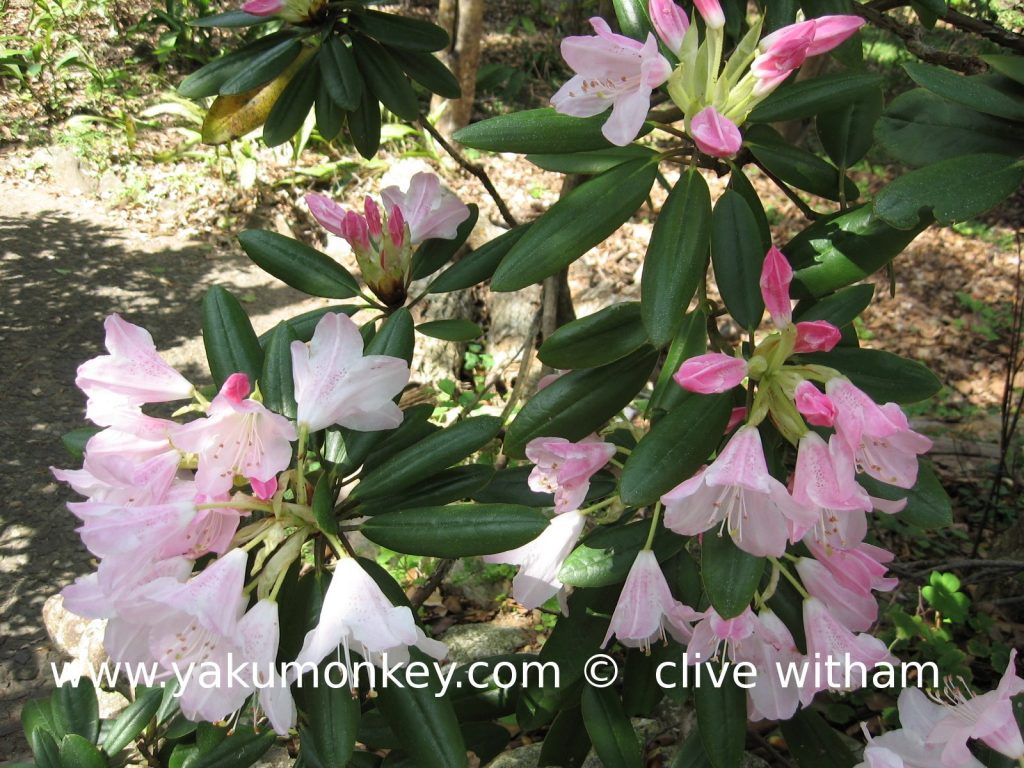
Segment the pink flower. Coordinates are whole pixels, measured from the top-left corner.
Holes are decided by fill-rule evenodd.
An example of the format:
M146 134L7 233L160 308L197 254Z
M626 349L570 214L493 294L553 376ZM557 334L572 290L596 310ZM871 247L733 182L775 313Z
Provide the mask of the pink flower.
M144 329L125 321L117 314L112 314L103 322L106 332L105 345L109 354L91 359L78 367L76 385L86 394L90 401L98 400L102 407L92 406L94 416L119 406L171 401L190 397L194 388L184 377L164 362L157 352L151 335ZM102 417L97 423L103 426L109 426Z
M804 659L798 650L789 629L769 608L763 608L757 617L753 633L749 639L735 646L733 657L736 662L746 661L754 665L757 672L756 686L748 690L749 701L748 718L753 721L764 720L787 720L794 715L799 705L801 696L808 687L806 681L801 685L798 681L788 680L783 684L782 670L803 664Z
M411 244L418 244L428 239L455 239L458 226L471 216L468 207L455 195L442 187L439 179L434 173L420 172L412 176L405 191L396 186L385 187L380 192L390 221L404 222L410 232ZM397 230L390 235L396 239L399 234Z
M711 352L692 357L685 361L673 376L673 380L686 390L703 394L709 394L725 392L739 385L747 375L747 363L744 359L717 352Z
M955 697L955 704L947 707L944 715L934 726L927 739L930 744L944 744L942 751L942 765L946 768L955 768L970 759L971 754L966 745L969 739L978 739L995 751L1014 760L1024 757L1024 741L1014 713L1012 698L1024 692L1024 681L1016 673L1016 648L1010 652L1009 662L996 690L978 696L970 697L958 692Z
M248 0L241 7L244 12L258 16L277 16L283 20L295 23L306 21L320 12L325 0Z
M505 563L521 566L513 581L512 597L528 610L540 607L552 597L561 593L563 585L557 577L562 565L574 547L587 519L577 511L573 510L556 516L545 530L534 540L516 549L499 554L487 555L482 558L486 563Z
M743 406L732 408L730 415L730 417L725 430L725 434L727 434L744 422L747 416L747 409Z
M280 11L285 5L284 0L249 0L242 5L242 10L247 13L259 16L269 16L274 15Z
M717 657L724 643L723 655L731 658L735 657L736 649L740 648L755 632L756 617L748 606L740 615L729 619L723 619L713 607L705 611L702 619L693 627L693 635L687 645L687 663L692 665L709 661Z
M893 553L863 542L849 549L833 549L812 540L806 540L805 544L817 561L827 568L836 581L848 589L865 594L875 591L886 592L891 591L898 586L898 578L886 577L886 564L894 559Z
M131 451L123 457L115 453L99 453L90 451L88 446L93 444L95 437L87 444L82 470L65 470L50 468L57 480L68 483L75 491L93 501L114 504L134 505L159 503L164 500L178 472L180 457L175 450L163 450L151 457L136 461ZM125 434L127 441L134 443L136 438ZM164 441L163 446L170 448Z
M835 48L852 36L866 22L862 17L850 15L830 15L814 18L814 36L807 53L808 57L819 55Z
M811 597L803 601L803 619L809 663L817 666L820 685L811 686L804 694L803 704L808 704L814 690L850 690L864 686L867 672L880 662L891 662L892 658L885 644L880 640L865 633L855 635L833 615L821 600ZM830 659L834 666L830 675L826 664ZM864 664L866 672L860 669L859 664Z
M891 403L879 406L866 394L847 380L836 377L827 382L826 391L837 408L835 425L837 437L845 443L853 454L857 469L883 482L903 488L912 488L916 482L918 469L918 456L928 451L932 444L930 439L911 430L906 417L898 405Z
M172 435L172 442L181 450L198 455L197 491L212 496L231 491L235 475L242 475L248 480L267 484L290 465L292 451L290 443L298 438L295 428L285 417L270 411L259 402L246 398L250 390L248 376L238 372L228 378L208 408L207 417L182 426Z
M793 270L783 253L773 245L767 253L763 263L760 281L761 292L765 306L769 312L775 326L780 329L785 329L792 321L792 308L790 296L790 286L793 276Z
M825 427L831 427L834 423L836 415L836 410L835 406L829 397L821 392L814 384L804 379L796 386L794 400L797 409L810 425Z
M541 493L553 493L555 497L555 512L560 513L578 509L582 504L589 489L590 478L615 455L616 447L599 439L595 434L574 443L559 437L542 437L531 440L526 447L527 458L535 464L528 481L531 489Z
M842 43L855 32L865 22L861 17L836 15L821 17L786 26L764 37L760 42L759 47L762 53L756 58L751 66L751 71L759 80L754 93L764 96L784 81L794 69L802 65L806 58L827 52Z
M841 340L842 336L841 331L832 324L826 321L806 321L796 323L797 335L793 351L797 353L827 352L832 350Z
M673 0L649 0L648 8L650 17L656 32L669 50L678 55L680 50L684 35L689 27L689 19L684 10L677 5Z
M694 4L708 28L714 30L721 29L725 24L725 19L723 11L718 0L694 0Z
M696 114L691 121L689 132L700 151L713 157L726 158L734 156L739 150L742 144L742 137L736 124L722 115L712 106L708 106Z
M649 653L651 641L664 640L666 630L676 639L684 643L691 637L690 623L702 616L691 608L678 601L673 597L654 553L649 550L643 550L638 553L625 582L602 645L606 646L612 636L627 647L637 647Z
M67 507L82 520L83 524L77 531L88 550L99 558L135 556L141 558L150 557L156 558L158 553L165 552L171 541L181 548L176 554L181 554L189 548L181 539L196 515L195 504L189 500L175 500L157 504L133 506L111 505L95 502L71 503Z
M577 74L567 81L550 100L557 112L580 117L587 117L599 114L611 106L612 112L601 132L610 143L620 146L628 145L641 130L649 108L651 91L666 81L671 73L671 65L658 51L657 39L651 32L644 43L612 32L607 22L598 16L589 20L597 36L569 36L561 44L562 57Z
M851 631L867 631L878 617L878 603L869 590L852 589L846 584L841 583L830 570L816 560L808 558L799 558L795 566L802 582L810 595L822 601L831 612L833 616Z
M322 604L318 625L306 634L302 647L289 674L289 680L293 681L303 666L318 663L341 645L350 668L350 650L353 645L372 663L379 663L383 654L387 654L389 663L400 663L408 659L408 647L413 646L438 659L446 657L447 647L442 643L429 639L417 625L411 610L406 606L393 606L373 579L351 558L344 558L337 563Z
M354 322L346 316L338 313L327 313L318 323L309 345L297 340L291 346L295 396L298 408L297 422L311 431L316 431L335 424L362 431L393 429L402 422L402 412L393 401L408 382L409 368L404 360L387 356L363 356L363 340Z
M65 608L78 616L89 618L115 619L120 616L131 616L140 596L153 581L169 578L178 582L184 582L192 572L193 562L183 557L155 561L129 554L125 556L102 559L94 573L79 577L61 591ZM111 655L115 661L121 660Z
M785 550L789 530L812 525L815 519L813 513L797 504L779 481L772 477L768 471L760 436L756 427L744 426L737 431L713 463L662 497L665 508L665 526L682 535L697 535L721 523L741 549L758 556L780 556Z

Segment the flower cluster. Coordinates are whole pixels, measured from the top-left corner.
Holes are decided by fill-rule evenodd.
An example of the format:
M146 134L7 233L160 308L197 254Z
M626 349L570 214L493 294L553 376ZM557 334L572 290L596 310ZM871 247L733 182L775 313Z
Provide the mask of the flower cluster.
M361 431L394 428L403 419L394 399L406 385L410 370L403 359L363 354L362 336L347 316L328 312L318 323L309 343L294 341L291 350L297 425L266 407L244 373L230 375L210 402L160 357L148 332L112 314L105 322L108 353L81 365L76 383L88 397L88 417L102 429L87 442L82 470L52 470L88 500L68 504L82 524L78 531L87 549L100 560L97 572L81 577L63 591L66 608L81 616L107 619L104 645L113 662L157 664L168 679L191 667L196 674L185 674L180 702L186 717L210 721L225 719L255 693L273 728L283 735L296 721L289 687L296 674L286 678L277 672L279 634L277 594L305 539L315 531L303 462L309 434L337 424ZM386 651L399 654L412 644L443 658L445 646L424 637L408 607L394 607L354 559L340 560L324 599L318 625L308 633L297 662L316 664L339 646L356 646L369 660ZM196 401L177 413L203 415L185 423L144 414L142 406L191 398ZM242 663L254 671L241 679L228 673ZM205 567L196 572L197 559L204 558Z
M855 33L864 22L859 16L827 16L794 23L759 39L763 18L743 37L723 67L725 17L718 0L698 0L695 4L705 23L705 38L700 42L697 28L673 0L649 0L649 14L658 37L649 32L645 43L612 32L601 18L590 19L597 36L571 36L562 41L562 56L576 74L550 99L553 107L561 113L582 117L593 116L613 107L602 131L610 142L623 147L638 136L650 107L652 90L666 84L669 95L684 114L684 128L701 152L716 157L731 157L739 151L743 139L739 129L751 111L808 59L830 51ZM659 51L658 38L679 63L674 67Z

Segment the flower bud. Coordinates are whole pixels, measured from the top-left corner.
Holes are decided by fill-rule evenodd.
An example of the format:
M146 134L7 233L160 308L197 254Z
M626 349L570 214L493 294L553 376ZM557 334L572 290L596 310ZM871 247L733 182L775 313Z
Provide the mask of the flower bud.
M829 427L833 426L836 415L836 407L830 398L815 387L810 381L804 380L796 386L794 399L797 409L807 422L814 426Z
M721 353L714 352L697 356L685 361L677 372L673 375L673 379L686 390L703 394L711 394L724 392L738 385L747 376L747 364L745 360Z
M790 296L790 286L793 275L793 271L787 259L778 248L772 245L765 258L760 279L760 286L763 300L775 326L781 330L790 324L792 317L792 310Z
M701 152L714 157L725 158L734 156L740 149L742 142L742 137L738 128L734 123L717 112L714 107L709 106L696 114L692 119L689 132Z
M709 29L716 30L721 29L725 24L725 17L721 6L718 0L694 0L694 4Z
M826 321L808 321L796 323L797 338L793 349L794 353L829 352L841 341L841 332L837 327Z
M685 34L689 27L689 20L685 12L672 0L650 0L648 8L651 19L658 36L673 53L678 55Z

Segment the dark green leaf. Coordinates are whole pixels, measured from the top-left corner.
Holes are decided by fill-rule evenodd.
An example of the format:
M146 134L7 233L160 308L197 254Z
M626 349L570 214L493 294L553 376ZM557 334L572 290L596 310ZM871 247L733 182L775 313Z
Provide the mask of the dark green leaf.
M889 485L863 474L858 479L871 496L891 500L907 499L907 505L899 514L899 519L909 524L928 530L944 528L950 526L953 522L951 501L929 462L919 461L918 479L913 489L908 490Z
M458 81L448 68L432 54L424 52L406 50L388 47L389 51L402 68L413 80L432 92L444 98L451 99L457 99L461 97L461 88Z
M462 319L445 319L422 323L415 328L418 332L428 337L455 342L467 342L480 337L484 331L476 324L471 321Z
M893 402L904 404L917 402L931 397L939 391L941 383L929 369L919 362L900 357L887 351L852 347L837 347L830 352L801 355L802 360L834 368L849 378L855 385L863 390L878 403Z
M1003 154L972 154L948 159L913 171L900 177L879 192L874 201L874 212L894 227L908 229L918 226L924 212L929 212L939 224L947 224L971 218L988 210L1013 194L1024 180L1024 165Z
M359 311L360 307L352 305L334 305L309 311L288 319L284 321L289 327L295 339L305 342L310 341L317 325L324 315L331 313L343 314L350 317ZM263 333L259 338L261 346L266 347L274 330Z
M639 0L613 0L613 8L621 30L623 34L640 41L645 40L648 34L654 32L648 13L647 4Z
M731 190L726 190L716 203L711 221L711 250L716 282L728 310L739 325L748 330L754 330L760 322L764 309L759 282L765 255L762 251L756 219L743 197Z
M944 98L979 112L1016 121L1024 121L1024 98L1013 96L993 87L980 76L964 76L943 67L930 65L919 62L907 62L902 65L906 71L917 84Z
M49 731L43 729L39 729L32 732L29 742L37 768L62 768L59 755L59 751L56 741Z
M747 203L757 222L763 253L767 253L772 244L772 236L768 218L758 194L746 174L741 168L735 168L730 174L728 188L739 194Z
M275 743L276 735L271 729L258 733L250 729L240 728L225 738L211 750L202 752L187 760L187 768L247 768L257 761Z
M794 146L785 140L778 132L766 125L754 125L745 132L745 143L760 163L783 181L800 189L830 200L840 200L840 175L836 168L816 155ZM842 180L846 201L857 200L859 192L855 184L844 176Z
M587 732L580 707L571 707L563 710L556 716L543 741L538 764L539 768L581 768L591 748L591 741Z
M282 321L273 330L264 350L263 368L259 378L259 385L264 405L271 410L292 419L296 419L297 409L294 394L294 384L292 368L291 344L297 338L287 322Z
M292 37L288 37L246 61L244 67L221 84L219 93L223 95L234 95L241 94L266 84L281 74L298 55L302 47L300 41Z
M721 685L704 684L694 688L694 698L701 741L708 760L714 768L735 768L740 765L744 750L746 731L746 692L734 682L730 669ZM708 680L708 670L704 671L703 680Z
M264 270L296 289L313 296L342 299L356 296L359 292L359 285L347 270L328 256L294 239L266 230L246 230L238 235L238 239L249 258Z
M408 309L403 307L390 315L370 343L366 344L365 355L383 355L397 357L411 363L415 342L414 327L412 317Z
M587 685L582 692L581 707L584 721L595 750L603 765L609 768L642 768L643 764L641 746L617 694L609 688L597 688Z
M61 735L76 734L94 744L98 741L99 729L98 703L94 685L88 677L83 676L76 685L65 684L55 690L52 696L52 712L56 729Z
M344 110L338 106L326 91L323 77L321 75L315 103L315 117L317 129L322 137L329 142L339 135L345 122L346 114Z
M443 29L429 22L414 18L405 17L392 13L386 13L357 6L349 18L352 27L387 45L410 50L431 52L445 49L449 44L449 36Z
M810 321L825 320L840 328L852 322L868 307L874 295L874 286L870 284L860 284L842 289L817 301L809 300L801 301L794 310L794 320L799 321Z
M1024 57L1016 54L987 54L979 57L992 67L996 71L1022 85L1024 85Z
M364 85L352 51L339 36L331 34L324 42L320 59L321 74L324 86L335 103L345 111L354 111L359 104Z
M649 531L649 522L642 522L628 525L600 528L584 540L565 560L558 574L559 580L570 586L590 588L620 584L624 581L639 552L645 544ZM666 560L679 552L686 542L684 538L662 533L655 538L654 551L659 562Z
M500 553L514 549L535 539L548 526L548 520L541 512L530 507L494 504L455 504L446 506L412 508L377 515L363 523L360 530L369 540L393 550L408 554L451 558Z
M711 234L711 199L707 185L700 173L691 171L681 177L671 191L654 225L644 262L641 284L641 308L644 325L653 344L657 347L665 346L675 337L689 303L706 272Z
M800 768L819 768L823 766L831 766L835 768L852 768L858 762L843 739L832 729L816 711L803 707L794 717L781 723L782 731L788 748Z
M816 120L816 127L818 135L826 152L838 168L847 169L863 158L872 145L874 128L882 113L884 102L881 86L876 86L859 97L833 109L819 113Z
M394 455L367 474L352 492L350 498L363 500L390 494L428 478L436 472L456 464L480 449L496 436L502 425L500 419L490 416L479 416L464 420L429 436L413 446Z
M215 385L219 389L229 376L237 372L246 373L251 384L257 380L263 366L263 352L246 314L238 300L222 287L214 286L207 291L202 304L202 327L205 350Z
M183 97L195 99L218 95L222 85L247 67L256 56L293 37L290 33L282 31L258 39L233 52L215 59L189 75L178 85L178 93Z
M617 230L643 204L655 179L657 165L646 160L638 160L622 164L582 184L557 202L539 219L533 222L526 234L516 243L502 261L492 279L492 290L513 291L541 281L566 267Z
M592 433L632 401L648 379L657 355L650 347L642 347L627 357L605 366L574 371L564 375L533 396L522 409L508 428L504 443L505 453L514 458L524 458L526 444L535 437L564 437L570 440L578 440Z
M405 74L388 50L373 40L361 35L352 35L353 49L358 67L364 79L366 89L370 92L389 110L404 120L415 121L419 114L419 107L415 93Z
M701 554L701 571L704 587L713 607L724 618L734 618L747 609L758 587L766 562L764 558L751 555L737 547L729 535L712 531L702 537Z
M45 730L55 737L60 737L64 735L57 727L52 710L52 701L50 697L29 700L22 708L21 717L21 722L26 742L31 743L33 733L37 730Z
M672 377L686 359L705 353L707 349L707 336L706 317L702 311L694 311L685 316L677 334L670 345L653 391L649 406L650 411L657 417L658 412L671 411L688 393L674 381Z
M514 668L517 682L525 684L527 680L534 679L541 672L534 666L537 660L536 654L507 654L487 657L475 661L480 666L458 665L454 671L449 689L451 701L460 721L477 721L496 720L514 713L519 693L519 686L499 686L494 677L496 668L502 681Z
M504 257L526 232L530 225L523 225L506 232L466 255L439 275L430 285L429 293L442 293L465 289L481 283L491 277Z
M497 723L479 722L465 723L460 728L467 750L475 754L482 765L488 764L503 751L511 738L508 730Z
M304 750L311 746L317 760L324 768L347 765L353 753L360 722L360 704L347 685L340 686L328 685L323 682L326 667L334 662L333 654L319 665L320 685L313 685L311 680L305 680L303 685L297 689L301 710L305 715L306 725L300 731Z
M234 28L263 24L272 21L273 17L253 15L237 9L202 17L188 21L189 26L205 28L213 27Z
M449 262L467 240L476 224L479 214L479 208L474 204L468 204L469 217L459 225L456 235L453 239L432 238L422 243L413 256L412 263L412 277L416 280L424 278L434 273Z
M270 147L282 144L291 139L301 128L313 107L319 89L320 79L319 66L317 62L318 55L314 54L310 60L304 63L285 88L271 110L264 124L263 137L265 144Z
M381 142L381 114L377 98L368 87L362 87L361 92L359 106L347 116L347 125L353 144L361 156L367 159L372 159L376 154Z
M489 484L472 495L473 500L486 503L507 503L538 507L553 507L555 503L553 494L533 492L528 486L528 477L532 470L532 465L496 471ZM616 480L609 472L601 471L591 477L589 489L586 496L586 502L606 497L615 490Z
M61 440L64 447L71 456L78 460L82 460L89 440L101 430L96 427L80 427L62 435Z
M559 154L604 149L611 145L601 132L602 127L607 118L604 114L588 118L579 118L557 113L552 107L517 112L488 119L471 125L456 132L452 137L458 142L470 148L500 152Z
M102 745L105 752L109 755L114 756L131 743L147 726L154 717L161 704L163 691L159 688L151 688L147 689L139 688L135 700L119 713L103 739Z
M470 498L487 485L494 475L493 467L475 464L455 467L435 474L431 477L395 495L382 497L360 505L359 514L370 516L410 507L439 506Z
M576 152L564 154L530 154L525 158L542 169L558 173L599 174L625 162L640 159L652 159L655 154L650 148L633 144L622 147L614 147L586 152Z
M680 747L669 768L714 768L705 751L698 727L695 723L693 730Z
M659 420L633 450L623 469L619 489L621 499L626 505L641 506L655 503L663 495L696 472L719 444L731 414L732 402L728 393L717 395L702 395L690 393L666 415Z
M594 314L571 322L561 327L545 340L537 355L544 364L556 369L572 369L593 367L613 362L633 352L647 341L647 335L640 317L640 304L636 302L626 302L612 305Z
M750 113L748 120L754 123L769 123L790 121L811 117L856 101L869 94L879 91L882 81L881 75L868 72L836 72L808 79L786 83L776 90Z
M93 742L76 734L68 734L62 739L59 749L60 768L107 768L108 764L107 760Z

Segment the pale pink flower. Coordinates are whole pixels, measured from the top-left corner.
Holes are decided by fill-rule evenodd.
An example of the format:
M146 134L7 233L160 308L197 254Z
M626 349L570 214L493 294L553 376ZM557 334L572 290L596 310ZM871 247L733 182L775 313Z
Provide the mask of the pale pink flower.
M792 305L790 297L790 287L793 276L793 270L785 256L778 248L772 246L766 254L763 264L760 279L761 294L766 308L771 316L774 325L781 330L785 328L792 322Z
M831 351L841 341L842 335L840 330L832 324L826 321L803 321L796 324L797 335L793 350L794 353L802 353L825 352Z
M791 498L785 487L768 472L760 436L756 427L744 426L737 431L713 463L663 496L666 527L682 535L696 535L721 524L741 549L758 556L782 556L790 530L813 525L815 518L813 512L802 507Z
M912 488L916 482L918 470L918 456L929 450L932 444L930 439L911 430L906 417L898 405L891 403L879 406L866 394L846 379L835 377L826 384L826 391L837 408L835 426L837 435L853 453L857 469L883 482L903 488Z
M415 646L437 658L444 658L447 651L445 644L428 639L418 627L409 606L393 606L371 576L352 558L344 558L337 563L322 604L318 625L306 634L302 647L289 674L289 681L294 680L299 669L308 664L316 665L341 645L350 667L350 651L353 647L365 657L376 664L385 653L390 663L401 662L408 659L408 646Z
M727 434L744 422L747 416L747 409L743 405L732 409L730 413L730 417L725 430L725 434Z
M242 10L250 14L260 16L269 16L274 15L280 11L285 5L284 0L249 0L242 5Z
M700 14L704 20L707 27L714 30L721 29L725 24L725 18L719 0L694 0L694 4Z
M967 747L968 739L978 739L992 749L1013 760L1018 760L1024 756L1024 741L1014 713L1012 698L1024 692L1024 681L1016 673L1016 648L1011 651L1007 667L996 690L977 696L971 696L959 691L953 693L955 704L945 707L945 714L934 726L927 739L931 744L943 744L942 761L943 768L955 768L970 758L971 754Z
M747 375L747 363L744 359L718 352L710 352L693 357L683 362L678 371L673 375L673 379L686 390L703 394L709 394L725 392L739 385Z
M642 550L637 555L627 577L617 603L602 646L606 646L613 635L624 646L641 648L645 652L649 651L652 641L665 640L666 629L677 641L684 642L691 637L691 622L702 617L699 613L674 598L655 555L651 550Z
M794 715L799 705L802 691L808 687L805 680L803 685L795 684L792 679L783 684L782 670L804 663L804 658L797 648L791 633L784 623L768 608L763 608L756 618L750 638L734 646L733 659L737 662L745 661L753 664L757 672L756 685L748 691L748 719L755 721L766 719L771 720L787 720Z
M725 158L732 157L740 150L742 143L742 136L736 124L722 115L712 106L708 106L697 113L691 120L689 132L700 151L712 157Z
M803 704L808 704L815 690L850 690L864 686L867 674L880 662L892 663L893 659L884 642L866 633L855 635L833 615L821 600L811 597L803 601L803 618L808 660L812 667L808 677L812 676L815 664L820 677L820 685L810 686L804 693ZM833 666L831 680L826 666L828 659L839 666ZM862 672L858 664L863 664L866 671Z
M862 18L850 15L834 15L821 17L786 26L764 37L759 44L760 53L751 66L751 70L759 81L754 92L759 95L767 94L785 80L793 70L802 65L806 58L822 54L838 46L858 30L865 23Z
M179 544L196 515L194 502L187 500L176 500L158 504L133 506L114 505L97 502L68 503L68 509L84 521L77 531L88 550L99 558L128 556L155 557L167 549L169 542L176 542L182 550L173 554L180 554L189 547Z
M652 90L666 81L671 73L671 65L658 51L657 39L651 32L644 43L612 32L607 22L598 16L589 20L597 36L569 36L562 41L561 50L564 59L576 73L550 100L557 112L580 117L588 117L599 114L611 106L612 112L601 132L610 143L620 146L628 145L640 132L649 109Z
M812 510L816 539L838 549L852 548L861 541L866 533L866 513L872 511L873 503L866 491L856 482L852 459L846 448L834 435L827 444L817 433L808 432L800 439L793 479L793 500L802 507ZM799 529L793 533L795 538L801 538L808 529Z
M684 35L689 27L689 19L685 11L672 0L649 0L648 9L652 23L658 35L670 51L678 55L680 50Z
M240 7L244 12L259 16L277 16L283 20L295 23L306 21L317 14L325 3L325 0L248 0Z
M831 399L823 393L810 381L803 380L795 387L794 402L797 409L810 425L825 427L831 427L834 423L836 415L836 409Z
M441 186L440 180L434 173L420 172L412 175L406 191L395 185L383 188L381 194L390 223L396 220L408 227L412 244L418 244L428 239L455 239L458 227L470 216L469 208L454 194ZM405 227L398 228L396 224L396 229L390 235L398 241Z
M808 558L798 558L795 567L805 588L810 595L822 601L831 612L833 616L849 629L856 632L868 630L878 617L878 603L869 590L853 589L836 579L832 571L816 560Z
M512 597L528 610L540 607L552 597L561 594L564 586L557 576L562 565L574 547L587 519L575 509L556 516L545 530L534 540L513 550L497 554L487 555L482 558L486 563L504 563L521 566L513 581L512 588Z
M297 439L296 429L286 418L269 410L258 401L246 398L250 389L248 378L243 372L229 376L217 396L211 401L206 417L181 426L172 436L172 442L181 450L199 455L196 479L197 491L212 496L232 490L235 475L244 476L247 480L267 483L288 467L291 460L291 442Z
M741 647L754 634L757 619L749 607L735 617L726 620L713 608L709 608L704 612L703 617L693 628L692 637L687 645L687 663L693 665L709 661L721 655L728 658L735 658L736 649Z
M126 556L106 558L100 562L95 572L79 577L61 591L65 608L76 615L92 619L97 618L112 619L122 616L130 616L141 594L149 584L159 579L170 578L178 582L184 582L192 572L193 562L183 557L176 557L163 560L153 560L142 558L130 553Z
M536 492L554 494L556 514L577 509L581 506L589 489L591 477L615 455L616 447L601 440L595 434L574 443L561 437L539 437L529 441L525 450L527 458L536 465L528 479L529 487Z
M50 467L57 480L68 483L77 493L87 497L91 501L132 506L159 503L164 500L178 473L180 457L166 442L162 443L161 451L147 458L136 460L137 456L130 450L126 456L108 452L93 452L88 449L91 439L86 448L82 470L63 470ZM137 440L129 435L124 436L132 444Z
M102 412L120 405L137 405L183 399L191 396L193 387L184 377L165 362L157 352L151 335L145 329L124 321L118 314L112 314L103 321L106 333L105 344L109 354L94 358L80 365L77 372L76 384L89 398L103 404ZM102 426L110 425L97 422Z
M392 429L402 423L402 413L393 400L408 382L409 368L405 361L394 357L375 355L363 356L363 340L354 322L346 316L338 313L327 313L318 323L309 344L294 340L291 346L295 397L298 408L297 422L313 432L334 425L365 431Z
M199 509L180 537L169 539L159 554L164 557L184 555L194 559L209 553L223 554L229 549L242 517L249 516L247 511L226 507ZM220 501L229 501L229 494L221 494L216 498L197 493L194 497L197 506Z

